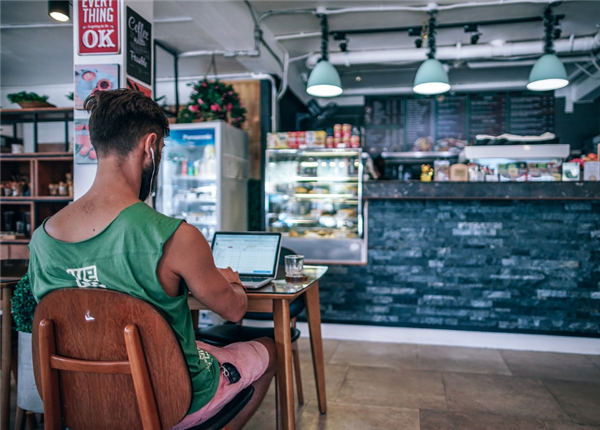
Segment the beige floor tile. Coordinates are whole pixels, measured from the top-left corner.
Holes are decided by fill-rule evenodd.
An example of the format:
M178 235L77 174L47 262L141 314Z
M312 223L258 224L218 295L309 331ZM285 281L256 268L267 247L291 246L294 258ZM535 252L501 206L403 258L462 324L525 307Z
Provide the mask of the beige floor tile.
M276 423L275 388L274 381L270 387L261 405L249 422L244 426L244 430L276 430ZM307 405L300 406L296 404L296 421L302 415ZM315 407L317 407L315 403Z
M418 345L418 362L419 370L428 370L452 372L461 372L472 373L489 374L512 375L498 351L489 349L454 347L440 346Z
M450 430L454 429L467 430L547 430L542 421L530 418L522 418L507 416L478 413L464 413L444 411L420 410L420 430Z
M318 412L317 408L311 407L307 408L297 422L297 430L388 430L392 429L411 430L419 430L419 411L416 409L406 409L355 404L334 404L329 405L327 413L322 415Z
M342 403L347 403L404 408L417 408L446 409L446 402L441 374L437 372L423 372L414 370L368 367L362 366L350 366L346 379L340 391L337 402Z
M448 401L448 410L466 412L475 411L517 417L526 417L559 421L570 421L567 415L548 390L539 380L510 376L465 374L457 373L444 373L443 377Z
M561 422L545 421L546 426L548 430L600 430L600 426L579 425L575 423L569 422Z
M543 382L546 386L556 398L562 407L567 413L573 422L580 424L593 425L600 426L600 383L575 381L553 380L544 380ZM565 422L570 420L561 420Z
M600 355L586 355L586 358L600 368Z
M349 367L349 365L345 364L336 365L332 364L325 365L326 393L327 401L336 401L339 395L342 386L346 378ZM316 391L316 387L313 368L311 363L305 363L303 362L301 366L303 393L304 393L305 401L317 399Z
M323 339L323 348L324 362L325 364L329 363L334 353L340 342L339 340L329 339ZM297 340L299 347L299 353L302 361L306 357L309 361L312 357L311 353L310 342L309 338L301 338Z
M500 352L512 374L516 376L537 377L544 379L558 379L586 381L596 381L600 382L600 368L592 363L586 356L577 354L567 354L540 352L514 351L502 350Z
M411 369L418 369L417 352L417 345L374 342L364 342L344 341L339 344L330 361L331 364L349 364L359 366L384 367Z

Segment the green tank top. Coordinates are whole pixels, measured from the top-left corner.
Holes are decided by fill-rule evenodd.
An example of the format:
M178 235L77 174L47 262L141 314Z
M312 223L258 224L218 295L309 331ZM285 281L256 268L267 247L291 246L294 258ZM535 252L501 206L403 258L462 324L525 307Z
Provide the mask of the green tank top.
M215 395L220 375L219 365L214 357L197 347L189 307L187 301L188 292L187 287L181 296L171 297L164 292L156 273L157 266L162 256L164 245L183 221L160 214L141 201L126 208L101 232L92 238L79 242L72 243L56 240L47 234L44 227L47 220L35 231L29 245L30 254L29 275L34 296L39 301L45 294L56 289L78 286L106 288L122 292L149 302L160 310L172 327L182 347L192 380L193 396L188 414L195 412L208 403Z

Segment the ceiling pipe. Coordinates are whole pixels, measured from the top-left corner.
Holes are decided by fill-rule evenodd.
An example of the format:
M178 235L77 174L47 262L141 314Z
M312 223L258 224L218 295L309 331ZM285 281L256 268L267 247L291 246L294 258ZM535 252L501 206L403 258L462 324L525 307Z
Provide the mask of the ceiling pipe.
M536 41L534 42L523 42L509 43L499 46L494 46L490 44L458 46L437 47L436 58L440 60L454 60L512 57L530 55L540 55L543 51L544 41ZM330 53L329 60L332 65L349 65L392 63L399 61L424 61L428 55L424 49L409 48L407 49L395 49ZM555 41L554 48L557 53L580 52L591 52L595 49L600 48L600 43L596 37L586 36L571 40L567 39ZM314 68L321 55L313 53L306 61L307 68Z
M535 58L531 59L527 59L518 61L470 61L466 63L469 68L473 69L486 68L507 67L530 66L534 64L538 60ZM590 62L590 56L577 56L575 57L564 57L560 59L564 63Z

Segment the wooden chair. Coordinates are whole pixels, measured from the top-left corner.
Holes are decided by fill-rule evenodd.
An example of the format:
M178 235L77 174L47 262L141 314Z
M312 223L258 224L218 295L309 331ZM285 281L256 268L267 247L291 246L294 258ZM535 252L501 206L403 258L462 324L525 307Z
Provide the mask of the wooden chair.
M226 323L203 328L196 329L196 339L212 345L222 346L237 342L248 341L262 337L268 337L274 340L274 329L267 327L259 327L248 325ZM300 337L301 333L296 327L297 316L306 308L304 294L290 303L290 307L292 354L296 382L298 403L304 405L303 390L301 376L301 370L298 345L296 340ZM273 313L247 312L244 316L244 322L251 322L251 320L269 321L273 321ZM280 270L283 270L285 255L297 255L291 248L281 247L278 265Z
M36 383L44 403L45 430L60 430L65 426L71 430L118 429L169 429L181 421L188 411L192 394L191 380L181 347L168 323L155 307L144 301L120 292L94 288L69 288L56 290L43 297L36 309L33 326L32 348ZM210 421L194 428L198 430L221 429L250 401L254 389L251 385Z

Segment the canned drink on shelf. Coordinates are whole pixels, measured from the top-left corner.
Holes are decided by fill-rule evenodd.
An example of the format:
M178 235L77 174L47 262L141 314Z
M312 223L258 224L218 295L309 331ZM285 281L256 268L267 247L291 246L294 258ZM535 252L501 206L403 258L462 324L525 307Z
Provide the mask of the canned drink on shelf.
M298 131L296 135L297 143L297 147L303 149L307 147L306 142L306 132L304 131Z
M293 132L288 132L288 138L287 147L293 149L294 149L298 148L297 139L297 132L295 132L291 131Z
M333 133L334 137L341 138L342 134L342 125L340 124L335 124L333 129Z
M326 145L327 135L325 131L324 130L320 130L315 132L315 142L314 146L317 147L325 147Z
M326 147L329 148L334 148L335 146L334 137L332 136L327 136L326 141Z
M360 136L356 135L352 135L350 138L350 147L353 148L359 148L360 146Z
M306 131L305 134L305 145L308 149L309 148L317 146L315 144L316 132L314 131Z

